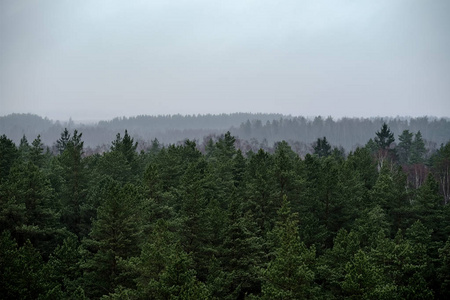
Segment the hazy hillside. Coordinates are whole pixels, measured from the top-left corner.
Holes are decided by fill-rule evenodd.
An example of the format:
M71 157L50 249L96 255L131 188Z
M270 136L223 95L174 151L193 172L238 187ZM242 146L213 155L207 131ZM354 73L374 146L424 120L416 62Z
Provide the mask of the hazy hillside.
M138 140L142 149L156 138L161 143L166 145L189 139L196 140L200 145L211 136L220 135L228 131L237 138L240 147L244 150L256 149L260 147L271 148L275 142L285 140L289 142L298 153L308 152L310 144L324 135L333 146L341 146L348 151L359 145L364 145L379 129L383 122L387 123L396 137L404 130L415 132L420 131L428 144L428 148L432 149L450 140L450 123L448 119L440 119L423 117L419 118L349 118L337 119L317 117L313 118L286 116L278 114L262 114L236 113L234 114L208 115L178 115L122 117L107 121L101 121L96 124L77 124L71 121L67 122L53 121L36 115L26 114L16 114L0 117L0 134L4 134L18 144L24 134L31 141L39 134L44 144L52 146L66 127L71 131L76 129L83 134L83 139L86 147L95 148L110 144L114 140L117 133L122 133L127 129L131 136Z

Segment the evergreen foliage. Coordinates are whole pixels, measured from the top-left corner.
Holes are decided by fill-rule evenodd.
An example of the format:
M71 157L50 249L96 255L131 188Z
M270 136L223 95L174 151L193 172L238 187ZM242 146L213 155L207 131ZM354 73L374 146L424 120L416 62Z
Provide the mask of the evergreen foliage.
M64 129L52 153L48 150L38 135L30 145L23 135L18 147L4 135L0 137L0 299L448 299L450 286L450 228L449 187L450 143L444 144L435 152L430 150L420 131L402 131L398 146L386 122L368 143L346 154L331 147L326 138L319 138L314 154L299 156L293 144L283 141L276 143L273 149L261 148L259 143L244 151L240 140L229 133L208 137L203 145L188 139L179 144L163 145L155 139L149 148L138 153L138 144L128 132L117 135L110 148L101 153L87 154L81 132ZM263 130L267 125L245 122L243 128L247 131ZM286 120L270 123L274 137L280 133ZM331 126L333 120L318 118L311 122L315 126Z
M374 140L377 145L378 145L379 149L389 149L390 145L395 141L394 135L386 123L383 123L382 127L381 127L380 131L376 132L376 136Z

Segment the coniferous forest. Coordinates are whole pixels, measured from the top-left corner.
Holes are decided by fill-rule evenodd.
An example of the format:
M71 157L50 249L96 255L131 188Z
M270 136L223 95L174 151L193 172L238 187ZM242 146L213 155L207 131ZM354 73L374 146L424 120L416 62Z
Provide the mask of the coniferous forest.
M105 152L87 155L82 132L65 130L55 138L54 151L47 148L38 136L29 141L25 135L18 144L4 134L0 138L0 299L450 299L450 141L430 152L421 132L406 130L396 135L387 124L383 124L366 143L349 152L331 145L327 137L317 135L311 153L300 156L285 140L276 143L272 152L261 149L242 152L231 132L210 137L202 148L192 139L182 143L163 145L156 141L140 152L136 140L126 131L118 133Z

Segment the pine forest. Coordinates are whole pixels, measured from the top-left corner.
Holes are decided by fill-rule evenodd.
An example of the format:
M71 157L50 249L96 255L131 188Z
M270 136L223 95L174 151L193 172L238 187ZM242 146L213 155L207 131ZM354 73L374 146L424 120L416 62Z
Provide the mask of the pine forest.
M420 130L393 130L390 123L382 122L366 141L352 148L335 146L337 137L317 131L307 151L300 152L273 130L274 145L270 150L259 145L245 148L232 131L217 132L204 140L188 139L178 143L160 143L156 138L144 148L132 134L132 129L120 131L102 151L87 151L82 130L64 129L55 136L53 146L43 142L40 136L23 136L19 142L4 133L0 138L0 299L328 299L450 299L450 136L443 134L433 148ZM266 123L245 122L245 115L241 126L237 125L240 135L250 139L253 131L291 122Z

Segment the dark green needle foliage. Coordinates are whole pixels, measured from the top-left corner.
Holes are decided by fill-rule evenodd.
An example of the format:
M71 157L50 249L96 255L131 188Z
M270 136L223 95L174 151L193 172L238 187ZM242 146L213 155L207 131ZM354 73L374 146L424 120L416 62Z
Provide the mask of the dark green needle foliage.
M409 130L404 130L400 136L399 134L398 140L399 138L399 142L397 146L397 154L399 163L403 165L406 164L410 163L411 159L411 154L413 139L413 133L410 133Z
M19 155L18 151L13 141L7 138L6 135L2 135L1 137L0 135L0 182L4 180L7 176L11 167L15 161L15 160Z
M383 123L382 127L381 127L380 131L376 132L376 136L374 140L377 145L379 149L389 149L390 145L395 141L394 135L386 123Z
M325 136L323 139L318 138L316 142L313 144L314 154L320 157L326 157L330 155L331 155L331 146L328 142Z
M344 152L332 149L324 133L334 130L332 119L315 118L307 133L310 142L317 139L313 149L288 140L273 144L242 140L229 132L205 138L203 144L187 139L182 142L164 145L156 140L140 143L142 151L138 154L137 141L126 131L99 151L85 148L81 132L64 130L51 149L37 136L30 144L24 135L17 146L3 134L0 138L0 299L335 299L448 299L450 286L450 207L450 142L434 149L414 126L402 132L391 122L383 124L364 147L357 147L346 156ZM300 120L279 120L265 125L260 121L248 121L241 129L248 135L271 129L271 139L283 136L287 125ZM330 140L338 144L337 137L329 135ZM399 135L395 146L394 132Z
M262 287L262 295L264 299L309 299L313 298L317 290L314 283L315 275L313 270L315 267L315 250L313 246L310 250L300 240L298 232L298 225L297 214L291 212L289 203L285 198L281 207L278 212L278 220L275 227L271 233L274 247L272 255L273 259L270 260L266 269L262 271L263 284Z

